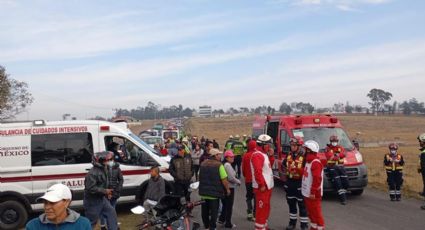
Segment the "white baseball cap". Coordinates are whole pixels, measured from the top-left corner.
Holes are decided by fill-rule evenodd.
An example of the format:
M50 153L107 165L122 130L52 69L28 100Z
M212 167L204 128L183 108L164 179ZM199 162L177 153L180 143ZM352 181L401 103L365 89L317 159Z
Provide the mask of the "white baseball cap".
M41 197L37 198L37 201L42 200L46 200L50 202L57 202L63 200L70 200L72 199L72 195L71 191L67 186L60 183L56 184L55 184L48 188L44 195Z

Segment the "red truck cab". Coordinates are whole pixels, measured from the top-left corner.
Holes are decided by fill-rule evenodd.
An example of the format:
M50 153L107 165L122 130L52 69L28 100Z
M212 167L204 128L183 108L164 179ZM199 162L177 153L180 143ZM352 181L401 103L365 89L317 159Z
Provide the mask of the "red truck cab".
M276 160L273 167L273 171L275 178L284 181L286 180L286 172L282 165L282 161L290 151L289 138L297 136L303 137L304 141L310 140L314 140L318 142L320 147L320 151L318 155L323 164L326 165L325 149L331 135L338 136L340 145L346 149L344 163L350 185L348 190L350 190L352 194L361 195L368 182L366 166L363 161L362 155L350 140L338 118L332 115L323 115L315 114L313 115L287 115L273 116L257 117L253 123L253 136L256 137L261 134L265 133L272 137L275 148L275 156ZM327 176L327 172L325 169L324 178L324 192L334 191L331 182Z

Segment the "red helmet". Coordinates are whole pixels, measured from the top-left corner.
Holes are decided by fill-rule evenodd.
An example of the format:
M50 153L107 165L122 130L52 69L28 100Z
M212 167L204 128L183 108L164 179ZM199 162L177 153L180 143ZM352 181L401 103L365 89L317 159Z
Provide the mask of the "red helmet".
M398 145L395 143L390 143L392 144L388 144L390 145L388 146L390 150L398 150Z
M103 164L103 163L112 159L113 159L113 154L114 156L113 152L109 151L104 151L102 152L98 152L93 155L93 161L98 163Z
M339 140L338 136L334 135L333 135L331 136L330 137L330 142L338 142Z
M303 138L299 136L294 136L296 137L290 138L290 142L289 140L290 143L294 143L300 146L301 146L305 143L304 142Z

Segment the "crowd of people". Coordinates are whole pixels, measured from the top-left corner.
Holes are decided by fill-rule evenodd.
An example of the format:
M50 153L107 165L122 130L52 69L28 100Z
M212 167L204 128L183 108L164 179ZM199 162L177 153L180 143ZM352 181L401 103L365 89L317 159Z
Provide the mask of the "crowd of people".
M169 141L164 149L157 145L158 153L170 155L169 172L174 179L174 183L163 179L158 166L152 166L150 171L151 177L142 184L136 194L136 198L147 210L151 210L165 194L174 193L190 201L189 185L193 181L199 181L199 194L203 201L201 211L202 221L205 229L216 229L218 223L229 229L237 227L232 220L233 205L237 187L242 184L242 175L246 190L247 221L252 221L255 229L268 229L268 220L270 213L270 202L274 185L274 179L272 169L275 159L273 140L270 136L263 134L254 139L243 134L242 141L238 135L231 136L225 145L224 151L220 150L219 145L215 140L211 141L203 137L199 139L195 137ZM320 148L315 140L304 140L300 137L289 138L290 150L282 162L282 167L286 169L286 181L284 185L289 212L289 222L285 229L290 230L295 229L299 218L301 229L325 229L325 224L321 208L324 172L326 170L342 205L346 205L346 193L349 187L349 182L344 167L345 149L339 145L337 136L330 136L328 145L325 150L326 161L320 160L317 154ZM43 196L38 199L44 203L45 213L27 223L26 229L92 229L100 222L101 229L120 229L115 208L124 180L115 154L110 151L94 153L92 167L85 177L84 202L85 217L68 208L73 197L71 190L63 184L56 184L50 187ZM387 175L390 201L401 201L401 188L403 181L403 167L405 163L402 155L398 152L399 146L392 142L383 162ZM423 176L424 188L420 194L425 197L425 133L418 136L420 148L420 164L417 171ZM425 210L425 203L421 208Z

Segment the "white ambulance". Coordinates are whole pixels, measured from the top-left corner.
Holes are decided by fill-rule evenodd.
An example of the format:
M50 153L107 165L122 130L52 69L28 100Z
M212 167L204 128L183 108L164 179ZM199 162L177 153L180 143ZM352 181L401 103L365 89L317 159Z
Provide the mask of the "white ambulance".
M0 229L16 229L24 225L28 218L28 214L33 211L39 211L43 209L43 205L34 201L39 197L52 185L59 182L69 186L73 191L73 198L72 207L81 206L84 192L84 177L92 166L92 153L108 150L113 151L109 147L114 146L119 148L121 169L124 176L124 184L119 203L134 201L136 190L141 183L149 178L150 166L159 165L163 176L166 180L173 180L168 171L168 163L161 158L152 148L129 130L126 123L113 123L102 121L50 121L37 120L29 122L0 123Z

